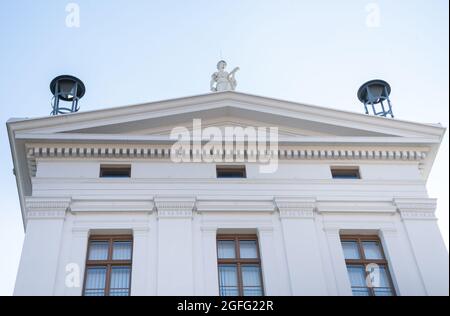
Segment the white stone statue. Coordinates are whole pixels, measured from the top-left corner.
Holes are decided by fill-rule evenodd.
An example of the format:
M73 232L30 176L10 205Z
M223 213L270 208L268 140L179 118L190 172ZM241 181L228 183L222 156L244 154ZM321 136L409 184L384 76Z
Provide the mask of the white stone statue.
M235 78L235 74L239 69L239 67L235 67L229 74L225 69L227 64L223 59L217 63L217 67L218 71L212 74L211 78L210 87L211 91L215 92L231 90L235 90L237 83Z

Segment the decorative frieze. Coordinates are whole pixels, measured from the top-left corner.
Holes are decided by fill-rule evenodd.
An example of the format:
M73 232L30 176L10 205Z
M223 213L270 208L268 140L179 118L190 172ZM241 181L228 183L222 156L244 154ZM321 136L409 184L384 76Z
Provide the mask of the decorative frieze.
M273 199L276 206L279 211L281 218L314 218L314 211L316 206L316 202L315 198L307 197L303 198L299 197L283 197L277 198Z
M435 212L437 205L437 200L432 198L394 198L393 202L396 206L403 220L436 220Z

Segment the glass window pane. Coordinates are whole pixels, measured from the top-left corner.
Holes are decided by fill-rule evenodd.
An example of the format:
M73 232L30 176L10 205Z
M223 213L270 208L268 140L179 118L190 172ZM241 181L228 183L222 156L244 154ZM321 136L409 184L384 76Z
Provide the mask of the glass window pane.
M128 296L129 294L130 283L131 269L130 267L118 266L114 266L111 271L110 292L110 296Z
M390 287L389 277L388 275L388 271L386 266L380 266L379 268L380 278L380 282L379 286L382 287Z
M380 287L384 288L386 287L390 287L387 268L386 266L381 266L374 264L373 265L369 265L367 266L367 270L369 273L371 284L374 287Z
M104 296L105 294L106 267L88 267L86 272L85 291L84 296Z
M263 294L262 291L260 268L258 265L242 265L241 268L242 275L243 291L243 296L260 296Z
M352 292L353 296L370 296L368 288L352 288Z
M108 241L90 241L88 261L89 260L107 260L108 258L108 248L109 244Z
M239 240L240 250L240 258L258 258L257 249L257 245L256 240L241 240L240 242Z
M237 269L237 265L226 264L222 264L218 266L219 274L219 291L221 296L238 296L239 294L238 288Z
M219 241L218 242L218 258L223 259L231 259L236 257L235 250L235 242L231 240L221 240Z
M377 296L393 296L393 293L391 289L389 288L374 288L374 295Z
M378 241L364 241L362 243L364 251L365 258L370 260L371 259L383 259L383 257L380 245Z
M132 248L132 242L130 241L115 241L113 244L113 252L112 259L115 260L131 260Z
M355 241L342 241L342 245L345 259L360 259L360 256L357 242Z
M348 265L347 268L348 273L350 281L352 287L365 287L367 286L366 282L366 278L365 267L362 265Z

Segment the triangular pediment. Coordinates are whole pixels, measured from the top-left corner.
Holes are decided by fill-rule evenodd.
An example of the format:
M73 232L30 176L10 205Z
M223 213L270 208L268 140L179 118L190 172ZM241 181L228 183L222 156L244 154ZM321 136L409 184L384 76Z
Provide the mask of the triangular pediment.
M82 133L107 134L117 134L119 128L120 132L126 135L151 136L170 136L171 132L176 128L181 127L185 128L192 133L194 128L194 119L197 125L199 122L202 129L216 128L224 135L227 129L235 129L240 128L245 129L249 127L257 128L269 128L273 126L278 127L278 134L283 137L328 136L333 136L332 134L309 129L305 129L295 126L273 124L273 122L244 119L239 117L227 116L221 116L204 118L200 115L186 120L177 120L177 122L154 122L148 121L137 124L135 122L130 124L124 124L120 126L95 128L84 130L71 131L71 132Z
M402 121L371 116L355 113L256 96L230 91L156 102L58 116L14 122L14 124L23 127L22 131L31 134L121 135L152 136L168 136L174 127L181 126L191 130L193 119L202 119L202 127L217 127L221 129L227 127L278 127L280 136L291 137L413 137L435 137L440 135L441 128L436 126Z

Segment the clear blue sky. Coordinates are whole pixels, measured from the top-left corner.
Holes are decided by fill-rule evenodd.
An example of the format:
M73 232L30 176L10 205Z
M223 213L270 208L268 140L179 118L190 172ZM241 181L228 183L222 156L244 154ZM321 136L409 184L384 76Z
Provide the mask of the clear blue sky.
M391 83L395 117L408 120L437 123L448 126L449 85L449 15L448 0L333 0L285 1L281 0L177 1L129 1L107 0L57 1L16 0L2 2L0 6L0 114L3 124L9 117L33 117L47 115L51 110L48 84L53 77L62 74L74 74L84 81L88 90L81 102L82 111L204 93L209 92L209 79L219 58L224 57L230 66L238 65L241 69L237 76L239 91L360 112L364 110L356 98L357 88L368 79L382 78ZM23 240L23 230L6 129L0 128L0 182L2 207L0 211L0 295L11 295ZM448 246L448 137L447 133L428 183L429 195L439 198L438 213L440 226ZM71 1L80 6L80 28L66 28L66 6ZM380 26L375 28L366 26L366 5L376 3L380 10Z

